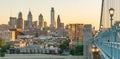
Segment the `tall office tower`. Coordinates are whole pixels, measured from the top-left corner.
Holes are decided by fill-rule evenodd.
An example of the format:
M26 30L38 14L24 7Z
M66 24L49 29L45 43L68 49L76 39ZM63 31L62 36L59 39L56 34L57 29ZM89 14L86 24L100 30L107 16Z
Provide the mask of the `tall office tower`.
M57 22L57 28L60 28L61 26L60 15L58 15Z
M28 20L24 20L24 29L28 29Z
M33 24L33 28L37 28L38 26L38 21L34 21Z
M16 24L17 18L15 17L10 17L9 26L12 28L16 28Z
M105 29L108 28L112 27L111 26L111 22L110 24L111 20L110 22L110 16L109 9L112 8L114 9L113 22L112 24L113 26L116 21L120 21L119 18L120 20L120 0L102 0L102 4L101 13L100 23L100 27L99 27L101 30L101 27Z
M53 6L51 9L51 21L50 28L55 28L55 12Z
M39 16L39 27L42 28L44 27L44 22L43 15L41 13Z
M31 11L29 11L28 16L28 28L32 28L32 15Z
M23 12L19 12L17 21L17 25L16 23L18 29L23 29L24 28L23 24L22 13Z

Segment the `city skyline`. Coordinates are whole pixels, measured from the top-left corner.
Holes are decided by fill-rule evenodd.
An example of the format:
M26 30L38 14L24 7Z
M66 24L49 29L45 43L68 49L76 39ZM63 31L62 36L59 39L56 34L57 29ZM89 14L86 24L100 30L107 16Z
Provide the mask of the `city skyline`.
M0 3L1 10L0 11L0 58L11 59L38 59L42 58L46 59L57 59L55 58L62 59L112 59L120 59L119 52L120 54L120 4L120 0L1 0Z
M61 17L61 21L66 24L72 23L76 23L91 24L97 28L97 30L99 26L100 14L101 6L101 2L100 0L96 1L92 0L92 1L83 0L85 1L81 0L79 0L73 1L75 0L68 0L70 1L66 0L67 1L63 0L39 0L41 1L37 0L33 1L34 0L11 0L13 1L2 0L0 3L2 8L0 12L1 12L0 19L1 20L0 24L7 24L8 20L9 22L9 18L10 16L15 17L17 17L19 12L21 11L23 15L23 19L26 20L27 20L27 15L29 11L29 9L30 9L33 16L33 21L37 21L36 20L38 21L38 17L40 13L43 14L44 20L48 22L49 25L50 23L50 11L51 7L54 7L55 11L55 21L57 21L57 15L59 14Z

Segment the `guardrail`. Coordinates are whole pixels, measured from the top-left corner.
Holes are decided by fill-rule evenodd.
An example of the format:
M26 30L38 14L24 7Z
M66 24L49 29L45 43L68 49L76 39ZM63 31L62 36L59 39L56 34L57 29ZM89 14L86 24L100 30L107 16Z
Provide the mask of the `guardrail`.
M120 31L119 27L117 28L116 26L112 26L114 27L104 30L100 30L97 34L94 39L94 43L99 49L101 53L104 57L104 59L120 59Z

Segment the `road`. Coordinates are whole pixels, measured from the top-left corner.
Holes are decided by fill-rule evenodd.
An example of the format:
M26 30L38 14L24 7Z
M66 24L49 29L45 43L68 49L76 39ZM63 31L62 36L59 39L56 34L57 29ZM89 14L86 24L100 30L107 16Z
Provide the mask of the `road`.
M91 50L93 59L101 59L100 52L98 48L94 45L93 44Z
M101 59L99 52L93 52L93 59Z

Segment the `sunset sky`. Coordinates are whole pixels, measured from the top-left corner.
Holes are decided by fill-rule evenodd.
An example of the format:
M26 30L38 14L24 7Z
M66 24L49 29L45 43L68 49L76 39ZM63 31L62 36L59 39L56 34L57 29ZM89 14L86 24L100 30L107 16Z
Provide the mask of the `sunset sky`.
M51 7L54 7L55 11L55 19L57 19L57 15L60 14L61 20L63 22L66 24L72 23L76 23L91 24L97 28L95 29L98 29L100 17L101 5L101 1L103 0L0 0L0 24L7 24L9 20L10 15L11 16L15 17L19 17L18 16L19 11L21 11L23 15L23 19L26 20L27 20L27 15L30 7L31 13L32 11L33 19L34 21L38 20L38 17L40 13L42 13L44 18L44 20L48 22L48 26L49 25L50 19L50 11Z

